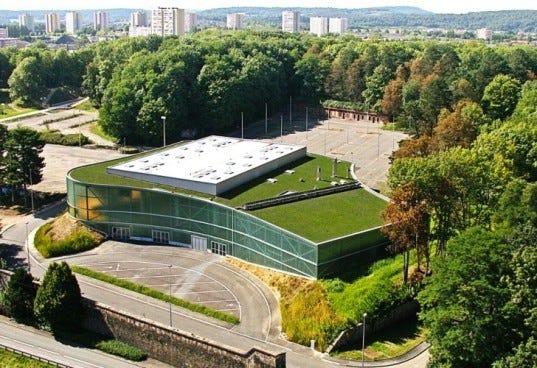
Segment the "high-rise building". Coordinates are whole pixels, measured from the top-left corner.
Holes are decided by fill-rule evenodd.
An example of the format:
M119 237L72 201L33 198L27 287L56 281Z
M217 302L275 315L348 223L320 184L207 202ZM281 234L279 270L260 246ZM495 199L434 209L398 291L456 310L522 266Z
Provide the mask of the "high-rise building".
M185 33L189 33L193 31L197 26L198 22L197 15L196 13L192 13L186 12L185 15Z
M83 17L81 13L73 11L66 13L65 23L66 27L66 33L71 34L75 34L82 28L83 24Z
M165 7L160 7L152 11L152 21L151 25L152 29L152 33L163 36L168 35L183 35L185 26L184 27L185 15L185 10L173 7L163 8Z
M0 28L0 39L5 39L9 37L8 30L8 28Z
M148 24L147 19L147 13L145 12L132 12L130 18L130 26L133 27L147 27Z
M310 33L320 36L327 34L329 29L329 25L328 18L326 17L311 17L310 20Z
M45 19L45 27L46 33L52 33L57 31L61 29L60 18L60 16L56 13L47 13Z
M343 34L347 32L348 24L348 19L346 18L336 17L338 18L330 18L329 21L329 33L334 34Z
M35 30L34 16L27 14L20 14L18 18L19 26L22 27L26 27L30 32L34 32Z
M102 11L98 11L93 13L93 19L94 29L97 30L107 30L108 28L108 13Z
M243 25L245 13L231 13L227 15L227 27L228 29L237 30L243 29Z
M287 32L299 32L300 14L298 11L293 11L289 10L287 11L283 11L282 14L282 31Z

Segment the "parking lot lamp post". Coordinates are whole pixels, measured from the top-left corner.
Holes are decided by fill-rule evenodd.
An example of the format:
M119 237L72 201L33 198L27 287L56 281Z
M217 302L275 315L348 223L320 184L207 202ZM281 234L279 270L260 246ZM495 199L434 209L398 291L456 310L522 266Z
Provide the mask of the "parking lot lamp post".
M172 326L172 303L171 284L171 271L172 265L170 265L168 266L169 270L169 324L171 328Z
M167 146L166 145L166 116L161 116L161 118L163 122L163 147Z
M29 250L29 242L28 237L29 239L28 228L28 222L25 223L26 229L26 245L27 255L28 269L28 273L31 273L30 253Z
M364 313L363 316L362 333L363 331L362 338L362 367L364 367L364 361L365 339L366 320L367 313Z

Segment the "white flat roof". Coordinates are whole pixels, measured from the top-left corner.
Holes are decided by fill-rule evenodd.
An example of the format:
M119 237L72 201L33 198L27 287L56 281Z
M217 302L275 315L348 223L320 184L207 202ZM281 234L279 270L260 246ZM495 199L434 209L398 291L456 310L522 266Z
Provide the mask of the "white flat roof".
M174 146L156 153L142 157L109 167L108 171L115 174L139 178L151 182L162 182L159 178L168 178L175 181L181 187L180 182L184 181L218 185L228 180L263 167L267 167L267 163L280 160L288 156L296 157L298 152L302 152L301 156L306 156L306 146L290 145L218 136L209 136L204 138L178 146ZM252 178L252 174L247 176Z

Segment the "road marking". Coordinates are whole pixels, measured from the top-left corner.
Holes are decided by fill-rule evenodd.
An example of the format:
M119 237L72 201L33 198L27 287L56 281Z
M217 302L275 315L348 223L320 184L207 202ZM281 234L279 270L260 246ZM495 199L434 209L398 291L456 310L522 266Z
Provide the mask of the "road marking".
M69 356L65 355L64 357L70 359L71 359L80 363L81 363L92 366L98 368L105 368L102 366L96 365L86 361L82 360Z

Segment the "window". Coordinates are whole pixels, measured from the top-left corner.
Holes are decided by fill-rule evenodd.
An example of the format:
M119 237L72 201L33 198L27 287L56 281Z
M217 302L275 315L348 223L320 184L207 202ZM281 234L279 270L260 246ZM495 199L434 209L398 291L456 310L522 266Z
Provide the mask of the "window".
M169 232L160 231L156 230L152 230L152 238L155 243L169 244Z
M226 255L226 245L224 244L212 241L211 242L211 251L212 253L224 256Z
M113 239L126 239L130 238L130 228L126 227L112 227L112 231L111 236Z

